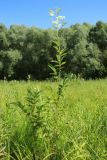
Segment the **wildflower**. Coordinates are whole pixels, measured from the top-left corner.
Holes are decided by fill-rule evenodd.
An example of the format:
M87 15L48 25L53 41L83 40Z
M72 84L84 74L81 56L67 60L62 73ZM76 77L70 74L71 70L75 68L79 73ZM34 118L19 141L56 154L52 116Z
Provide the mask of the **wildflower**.
M53 10L49 10L49 15L52 17L55 15Z
M65 16L60 16L59 14L61 10L60 8L56 10L55 11L51 10L50 9L49 14L52 18L53 17L52 25L54 29L58 30L62 28L66 23L64 22Z
M58 16L55 18L59 21L61 21L65 19L65 16Z

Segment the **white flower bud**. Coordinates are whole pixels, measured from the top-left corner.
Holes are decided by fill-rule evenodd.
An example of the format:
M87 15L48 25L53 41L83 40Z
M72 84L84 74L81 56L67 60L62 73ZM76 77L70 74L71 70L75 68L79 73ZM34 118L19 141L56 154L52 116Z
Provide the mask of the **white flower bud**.
M53 10L49 10L49 15L52 17L55 15Z

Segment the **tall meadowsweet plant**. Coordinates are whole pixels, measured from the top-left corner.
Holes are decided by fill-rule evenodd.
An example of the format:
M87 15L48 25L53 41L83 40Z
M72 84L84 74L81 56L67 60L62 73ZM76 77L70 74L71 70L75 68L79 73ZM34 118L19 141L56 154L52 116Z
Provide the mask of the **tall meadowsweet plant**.
M56 52L56 54L54 60L53 59L50 65L49 63L50 70L51 68L52 73L51 73L54 79L57 83L57 97L52 99L53 101L53 120L53 125L51 126L55 126L52 128L52 132L50 140L51 144L52 152L53 153L55 154L50 158L53 160L53 159L57 159L57 157L61 157L58 159L62 159L62 153L59 146L58 147L58 142L61 137L61 129L59 124L60 124L62 120L63 110L63 102L62 98L61 98L63 94L63 90L67 84L67 78L62 78L62 71L66 62L65 63L65 59L67 52L66 48L62 47L61 38L59 34L60 29L62 29L65 25L65 16L60 16L61 9L59 8L55 10L50 10L49 13L52 19L52 27L56 34L55 38L53 42L53 47L55 48Z
M52 18L52 28L55 30L56 34L55 40L53 41L54 47L56 51L56 55L54 60L52 60L52 64L49 64L49 66L52 71L53 78L58 82L58 100L62 94L62 92L65 85L66 87L66 80L68 79L64 79L62 80L61 78L62 74L62 70L65 64L66 63L64 59L65 59L67 52L66 53L66 48L63 48L61 44L61 39L59 35L59 30L63 28L64 27L66 23L65 22L65 16L60 16L61 9L59 8L55 10L51 10L50 9L49 14Z

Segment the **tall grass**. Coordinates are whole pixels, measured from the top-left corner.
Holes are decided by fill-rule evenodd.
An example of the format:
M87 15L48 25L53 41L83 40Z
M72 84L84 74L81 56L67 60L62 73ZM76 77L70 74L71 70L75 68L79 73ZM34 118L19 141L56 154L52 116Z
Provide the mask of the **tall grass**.
M7 160L35 160L33 159L40 160L107 160L107 81L105 80L88 81L78 80L72 80L65 89L63 94L56 105L57 91L57 84L52 82L24 82L10 81L12 82L2 81L0 83L0 159ZM54 108L57 107L57 110Z

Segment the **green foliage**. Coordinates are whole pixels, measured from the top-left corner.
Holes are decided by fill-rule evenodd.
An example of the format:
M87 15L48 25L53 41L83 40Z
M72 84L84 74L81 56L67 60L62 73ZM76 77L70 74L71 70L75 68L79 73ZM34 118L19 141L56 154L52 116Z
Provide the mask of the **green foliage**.
M107 102L107 89L106 80L85 81L78 79L69 81L69 84L64 92L63 96L58 103L57 114L55 109L56 105L54 99L56 98L57 84L52 82L34 82L14 81L8 82L6 81L0 82L0 93L1 97L0 106L0 159L4 159L8 160L12 159L19 160L31 160L38 159L36 160L51 159L62 159L67 160L76 159L85 160L83 159L91 160L106 160L107 158L107 118L107 108L106 110ZM43 91L41 92L38 90L33 88L39 88ZM50 91L50 86L55 89L51 90ZM55 119L55 114L56 116L56 122ZM32 89L27 89L30 87Z
M2 24L0 24L0 50L3 49L7 49L8 48L8 44L7 33L7 28Z
M96 26L95 26L91 29L89 34L89 38L92 42L97 43L100 49L103 50L107 49L107 23L104 23L100 21L99 20L96 24Z
M28 75L31 75L32 79L42 80L47 78L51 78L50 71L48 65L54 58L55 62L60 56L55 57L58 51L58 47L56 50L57 45L60 45L60 51L67 48L67 56L63 57L66 62L65 66L63 70L63 74L67 74L72 73L78 75L78 73L84 77L82 78L103 78L107 76L106 58L107 42L107 24L103 22L99 21L93 26L86 23L73 25L67 28L64 27L66 22L64 22L65 16L59 16L61 9L59 9L54 11L50 10L52 21L52 25L53 29L49 29L45 30L34 27L29 27L31 28L25 26L11 25L10 28L6 28L3 24L0 24L0 54L5 54L11 51L16 55L15 51L20 53L20 61L16 61L16 65L10 69L9 74L7 72L7 67L10 63L5 57L5 66L3 61L0 57L0 79L4 79L4 75L8 79L19 79L17 80L23 79L27 79ZM91 50L93 53L94 58L92 59L89 55L89 50L90 46L93 46ZM83 56L84 53L88 56ZM87 61L89 61L89 66ZM91 69L89 68L91 64ZM59 71L56 69L57 73ZM59 36L59 40L57 39Z
M68 82L65 80L61 80L62 72L63 67L64 69L65 62L66 64L65 58L67 54L66 48L62 47L60 35L59 37L59 29L60 29L65 25L64 18L65 20L65 16L61 16L59 15L61 10L59 7L58 9L54 10L56 11L50 10L50 16L54 17L55 20L53 21L52 22L53 25L52 26L55 31L56 29L56 36L54 41L53 42L53 46L56 52L55 58L56 59L51 61L55 64L53 65L49 65L49 66L52 71L53 78L58 82L58 92L57 90L58 100L62 94L62 92L65 85L66 87L65 82Z
M19 51L17 50L11 50L5 51L1 50L0 53L0 74L1 78L8 77L6 78L11 78L15 73L15 68L17 64L21 59L21 55Z
M45 114L45 108L43 100L41 95L41 91L40 91L37 89L29 88L27 91L27 95L25 100L25 104L20 101L13 102L9 103L7 103L7 105L9 112L13 112L15 108L16 107L20 109L16 110L19 112L15 112L16 116L18 115L16 114L20 114L22 115L24 120L25 120L25 123L22 123L20 130L22 135L20 136L17 135L20 134L18 131L15 131L14 134L11 135L10 142L10 150L12 150L12 151L10 156L20 160L28 157L32 159L39 159L42 153L42 149L40 152L41 147L44 147L44 139L40 137L42 137L43 136L45 127L45 117L44 112ZM23 152L22 153L23 147L25 151ZM24 133L23 131L24 128ZM16 121L15 123L17 123ZM17 136L17 140L16 138ZM14 127L13 128L14 130ZM28 152L30 153L27 153Z
M52 66L53 65L49 65L49 66L53 72L54 73L51 73L57 81L60 81L61 77L61 73L64 66L66 62L64 60L65 57L67 53L66 54L66 49L61 49L60 39L59 38L55 41L54 42L54 47L56 50L56 57L55 58L57 59L51 61L55 64Z

